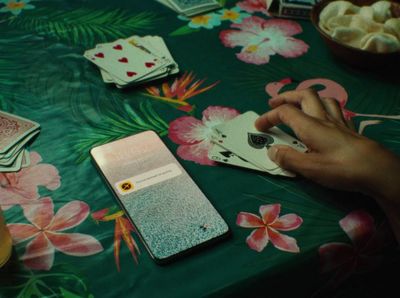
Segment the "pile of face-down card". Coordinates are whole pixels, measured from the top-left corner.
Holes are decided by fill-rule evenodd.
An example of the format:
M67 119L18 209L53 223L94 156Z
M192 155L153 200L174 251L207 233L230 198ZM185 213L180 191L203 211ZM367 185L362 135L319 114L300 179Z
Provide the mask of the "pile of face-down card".
M250 111L236 117L231 120L214 127L212 139L214 145L208 154L210 159L218 162L260 171L266 172L273 175L280 175L294 178L295 174L281 168L275 163L268 158L267 151L271 145L287 145L301 152L307 152L306 146L298 140L276 127L271 128L267 133L260 132L255 128L254 124L259 115L254 112Z
M129 86L141 84L168 76L179 72L178 66L171 55L163 39L158 36L147 36L141 37L137 36L133 36L126 39L120 39L110 43L98 44L94 49L86 50L83 56L99 67L103 81L106 83L115 83L118 88L123 88Z
M195 15L204 13L221 7L217 0L157 0L157 1L176 12L185 16L190 17Z
M37 123L27 119L1 111L0 112L0 172L15 172L20 170L21 168L28 167L30 163L29 153L26 149L27 144L40 132L40 125Z

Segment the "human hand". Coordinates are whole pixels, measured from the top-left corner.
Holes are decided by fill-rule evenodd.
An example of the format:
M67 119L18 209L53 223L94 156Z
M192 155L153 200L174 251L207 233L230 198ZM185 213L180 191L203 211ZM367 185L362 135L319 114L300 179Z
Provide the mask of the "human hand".
M297 173L328 187L345 190L358 191L376 197L391 197L395 194L400 195L399 185L400 160L393 154L385 149L377 143L358 134L352 130L342 116L342 112L336 100L329 98L320 98L313 89L298 91L291 91L283 93L269 102L272 110L261 116L255 123L256 128L261 131L265 131L274 126L282 123L288 125L302 142L311 150L307 153L301 153L287 146L280 145L272 146L268 152L269 157L283 168Z

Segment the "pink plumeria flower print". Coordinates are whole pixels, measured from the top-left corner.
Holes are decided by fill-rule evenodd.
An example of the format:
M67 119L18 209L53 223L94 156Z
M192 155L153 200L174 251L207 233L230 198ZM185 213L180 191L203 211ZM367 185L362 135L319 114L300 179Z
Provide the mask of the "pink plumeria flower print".
M32 224L20 223L12 223L8 225L14 244L20 243L32 239L27 245L22 259L26 267L38 270L50 270L54 261L54 254L56 250L68 255L81 257L95 254L102 251L103 248L99 241L89 235L78 233L65 233L64 231L77 226L83 222L89 214L89 206L84 202L76 200L63 205L54 216L54 208L52 199L48 196L31 202L30 208L25 210L25 215L27 219Z
M206 165L215 165L215 162L208 158L208 151L212 148L211 137L213 132L211 128L232 119L239 115L238 111L232 108L219 106L210 106L202 112L203 117L201 121L191 116L184 116L176 119L170 123L168 136L173 142L179 145L177 152L178 156L185 160L193 161L199 164Z
M353 272L371 271L379 264L381 257L377 254L383 245L383 239L378 235L375 227L374 220L368 213L362 210L358 210L350 213L338 222L340 226L350 239L352 244L336 242L324 244L319 248L319 252L321 264L322 273L337 271L334 278L337 285Z
M251 228L256 229L247 237L246 241L249 247L257 252L261 252L267 245L270 241L277 249L288 252L296 253L300 252L300 250L295 239L289 236L279 233L279 231L291 231L299 228L303 221L302 218L295 214L287 214L280 217L279 216L281 209L281 204L271 204L269 205L262 205L259 209L260 217L254 214L245 212L240 212L237 217L237 225L244 228Z
M225 46L233 48L238 46L242 47L241 53L236 54L238 59L244 62L259 65L268 63L271 55L279 54L286 58L294 58L302 55L308 51L309 46L304 42L291 36L302 32L301 26L295 21L279 19L265 19L254 16L245 18L241 24L232 24L231 27L240 30L223 30L220 34L220 39Z
M261 12L265 14L265 15L269 15L269 13L267 11L267 5L266 0L245 0L237 3L237 6L241 8L241 9L250 13L259 12Z
M56 190L60 185L60 177L57 169L53 165L47 164L41 164L41 156L36 152L30 152L30 157L31 163L29 167L21 169L19 172L11 173L0 173L0 204L2 209L6 210L17 204L22 205L29 204L30 201L39 198L38 187L43 186L50 190Z

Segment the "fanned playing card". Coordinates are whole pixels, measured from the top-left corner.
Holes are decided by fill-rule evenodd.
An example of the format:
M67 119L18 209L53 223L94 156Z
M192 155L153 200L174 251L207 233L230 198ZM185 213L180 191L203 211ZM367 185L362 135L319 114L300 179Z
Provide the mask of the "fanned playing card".
M115 83L118 88L123 88L129 86L140 84L153 80L159 79L179 72L179 67L172 57L163 39L158 36L146 36L142 37L134 35L124 40L121 39L111 43L98 44L94 49L88 50L84 53L84 57L91 61L99 67L102 78L105 83Z
M33 121L2 111L0 111L0 172L14 172L18 171L23 167L29 166L30 162L29 153L25 148L30 141L40 132L40 125Z
M227 122L214 127L215 134L213 136L213 142L237 155L263 170L269 172L273 171L276 172L281 168L268 158L267 151L270 146L280 144L290 146L302 152L308 151L307 150L306 146L296 139L292 137L276 127L271 128L267 133L259 132L254 126L254 124L259 115L254 112L249 111Z
M86 51L84 55L85 57L98 66L109 73L113 78L117 78L116 83L123 85L127 83L133 82L156 70L165 65L165 62L158 59L154 56L132 46L126 41L121 39L111 43L98 45L95 49Z
M210 151L209 150L208 156L211 160L227 164L250 169L259 171L263 171L262 169L254 165L243 158L224 148L216 144L214 144Z
M0 157L4 157L8 150L14 146L20 141L33 132L39 129L39 124L35 122L15 115L0 111Z

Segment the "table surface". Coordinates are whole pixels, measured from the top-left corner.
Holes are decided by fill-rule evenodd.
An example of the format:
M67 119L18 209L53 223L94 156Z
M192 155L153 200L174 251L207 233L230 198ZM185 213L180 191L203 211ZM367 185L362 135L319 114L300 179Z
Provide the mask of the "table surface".
M220 1L225 7L202 18L184 19L155 1L59 0L55 1L1 0L0 5L0 109L37 121L41 126L40 135L30 147L32 166L17 173L0 174L0 200L15 243L13 258L1 274L0 297L149 297L246 296L275 297L324 295L332 291L337 296L372 297L388 288L394 278L386 268L394 265L399 258L383 215L373 200L359 194L332 191L300 177L289 179L236 168L215 165L205 157L211 127L249 109L261 113L268 111L267 99L281 91L314 87L324 96L333 97L339 101L347 117L352 119L361 133L380 142L395 152L400 153L400 92L398 76L383 76L374 72L355 69L334 60L310 21L279 20L269 17L259 1ZM156 131L227 222L232 231L231 238L164 266L155 264L90 160L89 148L149 129ZM102 82L98 69L81 55L98 43L107 42L132 35L158 35L163 37L181 70L179 76L122 91ZM247 245L246 239L254 229L237 226L236 219L242 211L258 216L260 207L266 204L270 215L288 223L289 228L276 230L276 238L258 252ZM376 244L373 248L359 241L360 237ZM7 205L3 199L8 195L16 201ZM384 277L380 283L376 283L376 276Z

